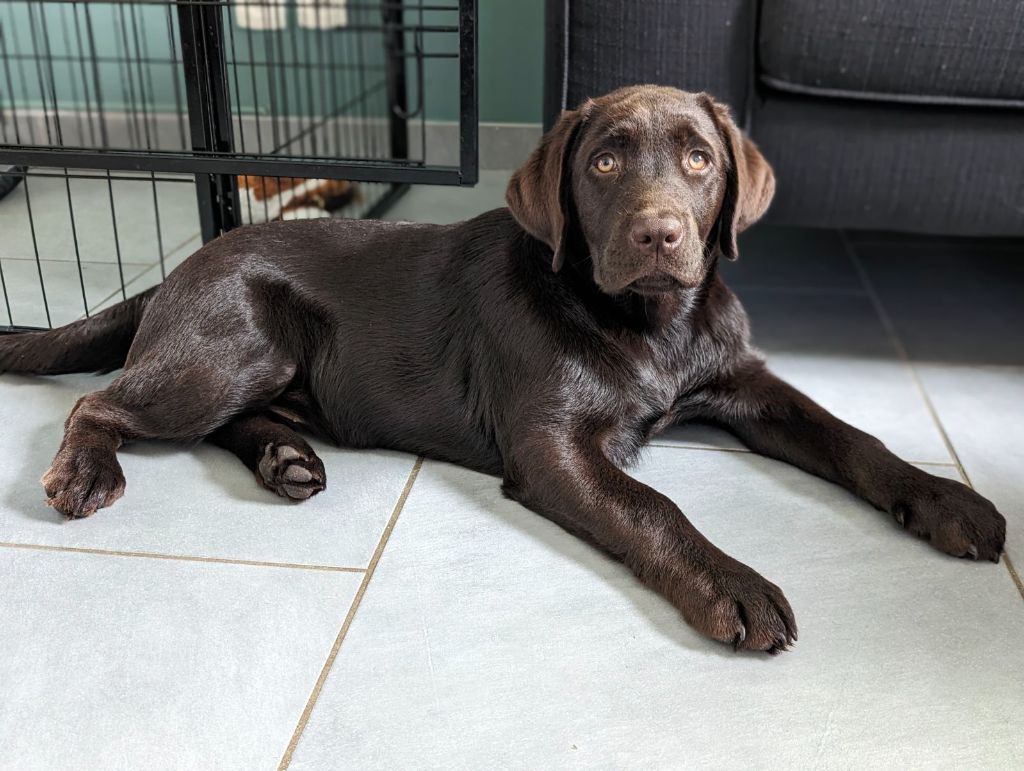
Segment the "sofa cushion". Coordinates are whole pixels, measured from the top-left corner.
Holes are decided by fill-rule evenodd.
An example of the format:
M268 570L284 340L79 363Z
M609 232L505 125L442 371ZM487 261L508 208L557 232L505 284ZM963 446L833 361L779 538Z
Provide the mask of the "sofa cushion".
M759 36L760 78L770 86L795 92L857 98L913 102L1017 106L1024 106L1024 2L1015 0L770 0L763 2Z
M1024 135L1024 111L861 102L815 98L779 93L759 104L753 115L753 138L776 172L777 192L764 221L822 228L876 229L952 235L1024 237L1024 153L1020 152Z

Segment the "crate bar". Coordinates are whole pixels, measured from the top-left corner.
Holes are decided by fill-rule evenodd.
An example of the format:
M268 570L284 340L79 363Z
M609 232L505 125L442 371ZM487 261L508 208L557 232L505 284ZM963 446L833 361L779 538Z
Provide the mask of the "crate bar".
M219 6L193 4L190 0L180 0L177 7L192 147L194 152L213 152L230 155L234 149L222 13ZM221 174L196 171L196 185L203 241L207 242L240 224L236 171L228 170ZM147 160L147 171L161 171L154 164ZM155 157L147 153L147 158Z
M389 146L391 158L396 161L407 161L409 157L408 142L408 95L406 67L405 33L403 4L382 5L382 16L385 28L386 90L388 110ZM409 189L409 184L393 182L383 196L371 208L365 215L371 219L381 218Z
M475 185L479 178L478 125L478 65L476 32L477 0L459 0L459 59L460 81L460 184L467 186Z
M17 334L27 332L43 332L50 331L53 327L47 327L29 326L5 324L6 325L0 325L0 335L11 334Z
M451 185L468 184L459 168L449 166L411 165L401 162L367 160L363 161L319 159L312 160L276 159L257 156L241 157L200 156L189 153L161 152L143 153L124 151L81 151L77 150L0 147L0 162L13 165L50 166L85 169L106 169L124 171L190 174L253 175L260 176L341 179L360 182L406 182L414 184L430 184Z
M364 216L367 219L381 219L388 211L409 189L410 185L403 183L392 183L378 201L371 206L366 212Z
M404 22L404 12L401 5L383 6L382 14L385 30L387 98L391 159L408 159L408 131L407 120L408 100L404 40L405 33Z
M230 7L234 0L129 0L135 6L173 6L185 1L196 7ZM351 10L367 10L371 11L390 6L400 6L404 4L404 0L382 1L384 2L347 2L346 7ZM111 2L111 0L18 0L23 3L33 2L51 5L69 5L89 3ZM422 11L449 11L454 12L457 8L452 4L423 4ZM271 7L278 5L281 0L249 0L249 4L254 6ZM447 31L455 31L454 28L441 26L437 28ZM416 5L417 11L422 6Z

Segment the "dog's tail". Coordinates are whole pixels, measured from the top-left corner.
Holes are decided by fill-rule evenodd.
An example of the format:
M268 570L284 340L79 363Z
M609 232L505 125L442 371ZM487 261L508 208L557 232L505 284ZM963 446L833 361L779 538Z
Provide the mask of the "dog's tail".
M123 366L147 304L159 287L154 287L88 318L76 321L57 329L0 335L0 373L52 375L76 372L108 372Z

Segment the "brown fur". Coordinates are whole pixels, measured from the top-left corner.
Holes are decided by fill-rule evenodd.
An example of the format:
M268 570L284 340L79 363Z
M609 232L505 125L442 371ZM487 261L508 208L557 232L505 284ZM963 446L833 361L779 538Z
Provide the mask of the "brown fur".
M300 501L325 487L323 466L296 430L308 430L349 447L391 447L500 475L506 494L623 561L649 586L665 595L698 631L741 649L777 652L796 640L795 616L780 589L706 540L671 500L625 473L645 442L667 426L697 419L726 427L759 453L778 458L843 486L893 517L900 526L950 555L999 561L1006 523L990 502L963 485L927 474L895 457L876 439L844 423L771 374L750 344L746 314L716 272L718 257L736 255L736 235L763 214L775 185L769 165L711 98L652 86L616 91L565 115L510 183L506 208L446 226L321 219L240 228L204 246L152 293L57 331L0 338L0 370L55 373L124 364L124 371L108 388L81 399L67 420L64 441L43 481L52 504L68 517L85 517L120 497L125 485L115 450L134 439L211 440L236 453L268 489ZM594 167L604 153L617 160L612 177ZM685 164L695 151L711 159L700 172Z

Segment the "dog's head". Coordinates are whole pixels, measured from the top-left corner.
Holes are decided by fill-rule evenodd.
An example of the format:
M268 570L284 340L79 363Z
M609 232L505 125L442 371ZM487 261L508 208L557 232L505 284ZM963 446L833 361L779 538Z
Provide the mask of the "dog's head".
M521 227L553 249L553 270L560 270L570 241L576 233L589 250L595 284L610 295L630 291L648 295L701 285L717 253L733 260L737 255L736 236L763 215L774 193L773 171L753 143L739 132L727 109L704 94L689 93L666 87L637 86L620 89L563 114L522 167L512 176L505 199Z

